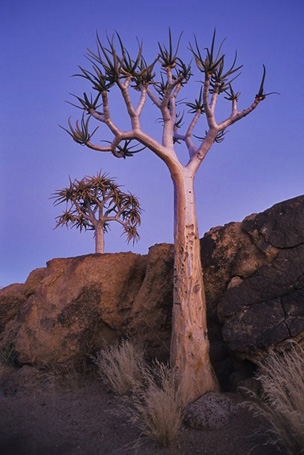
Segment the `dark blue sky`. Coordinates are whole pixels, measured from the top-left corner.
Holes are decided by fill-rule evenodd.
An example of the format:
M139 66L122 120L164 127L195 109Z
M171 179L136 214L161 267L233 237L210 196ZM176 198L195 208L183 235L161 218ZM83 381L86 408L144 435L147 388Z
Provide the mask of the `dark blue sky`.
M215 26L219 41L227 37L223 51L232 58L237 48L239 63L245 66L233 87L241 92L240 109L251 103L258 88L264 63L267 68L266 91L279 91L281 95L268 97L254 113L231 127L224 142L212 148L196 177L196 192L198 219L201 236L211 227L238 220L251 213L261 211L275 203L304 193L303 182L304 155L303 74L304 70L303 37L304 4L302 0L209 1L145 0L107 2L94 0L65 0L49 2L34 0L2 0L0 4L1 81L0 88L1 111L0 126L1 152L1 221L0 228L1 250L0 286L24 281L32 269L44 266L49 259L91 253L94 247L93 234L63 229L53 230L60 208L53 208L50 196L54 191L67 185L69 174L72 178L95 174L101 168L139 197L144 210L140 242L134 247L126 244L117 227L106 238L106 252L129 251L146 253L150 245L173 241L173 191L168 171L162 162L147 150L129 160L119 160L110 155L90 151L74 143L57 124L66 125L68 116L76 120L81 112L64 102L72 99L68 93L81 94L90 88L82 78L72 78L79 64L89 66L84 57L87 47L94 49L96 29L102 38L118 30L130 50L136 50L136 36L144 40L144 54L149 62L157 53L157 41L166 42L170 25L175 38L182 30L181 56L188 61L192 58L187 46L195 34L203 48L209 45ZM149 104L145 113L145 127L154 134L159 135L158 112ZM199 92L199 73L195 73L189 87L181 97L188 96L190 101ZM124 110L117 97L110 98L113 115L123 123ZM219 119L226 109L224 104L218 112Z

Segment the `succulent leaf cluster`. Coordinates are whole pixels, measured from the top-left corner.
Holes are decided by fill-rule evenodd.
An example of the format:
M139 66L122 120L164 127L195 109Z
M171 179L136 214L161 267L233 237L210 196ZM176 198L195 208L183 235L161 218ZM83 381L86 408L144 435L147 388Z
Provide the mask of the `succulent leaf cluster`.
M68 103L79 109L80 109L89 114L92 110L100 114L101 114L98 110L98 108L103 104L98 104L98 103L101 93L99 92L95 99L91 96L93 95L91 93L89 98L86 92L84 92L82 97L71 94L73 97L77 99L80 105L77 105L73 103L69 102Z
M225 97L224 98L229 101L238 101L239 95L240 97L240 92L234 92L233 88L232 87L230 82L229 85L225 92L227 96Z
M135 154L140 152L146 148L144 146L140 147L138 143L132 139L126 139L119 143L116 147L121 156L125 159L134 155ZM112 143L109 141L103 141L110 144Z
M124 45L120 36L117 32L115 35L118 41L120 53L116 49L114 35L111 39L107 36L108 47L103 46L98 35L96 40L97 48L96 52L88 50L87 58L91 62L94 73L79 67L81 72L80 76L84 77L91 82L94 89L100 92L107 91L116 83L123 79L130 78L134 82L136 86L152 83L154 77L153 68L157 60L148 65L142 55L142 43L138 43L138 52L133 60L129 52Z
M97 131L98 127L95 128L91 134L89 131L89 127L88 129L90 119L90 115L85 121L84 113L80 122L80 124L78 120L76 121L76 125L74 128L71 122L71 117L69 117L68 121L69 129L63 128L65 127L59 126L63 129L72 137L74 141L81 145L86 145L90 140L96 131Z
M134 144L133 142L135 141L131 140L124 140L122 144L121 142L117 147L117 148L124 158L133 156L135 154L145 149L145 147L139 147L137 143Z
M201 113L205 112L204 111L203 92L201 87L197 100L196 98L193 103L186 103L186 105L190 108L188 112L194 114L198 112Z
M256 98L260 101L265 99L268 96L272 94L280 94L277 92L271 92L266 94L264 91L264 85L266 74L266 68L264 64L263 67L263 74L259 90L257 94L256 93Z
M180 35L174 52L173 48L171 32L171 30L169 27L169 46L167 47L163 45L158 42L159 52L159 59L162 67L165 68L172 68L176 67L178 58L177 57L180 41L182 36L182 32Z
M234 80L238 77L240 73L236 74L242 67L242 65L236 67L237 53L235 55L234 61L228 70L225 70L225 54L221 53L222 46L225 40L223 40L216 53L215 48L216 31L214 31L211 47L206 49L206 55L204 56L201 51L196 38L195 39L195 48L190 43L190 49L194 56L196 64L199 70L204 73L206 77L210 79L210 92L218 91L216 93L222 93L226 91L233 80Z
M223 130L218 132L214 140L215 143L222 143L225 138L225 136L228 132L228 130ZM205 140L207 135L207 131L205 131L205 135L202 137L195 135L194 136L200 140L203 141Z

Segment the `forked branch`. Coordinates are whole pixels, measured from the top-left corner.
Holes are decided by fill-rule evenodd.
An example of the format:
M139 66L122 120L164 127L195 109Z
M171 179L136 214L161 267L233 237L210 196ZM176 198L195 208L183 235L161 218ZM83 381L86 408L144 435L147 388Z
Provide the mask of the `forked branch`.
M238 101L240 93L233 90L232 83L240 74L241 65L237 66L237 52L231 65L225 68L225 56L222 52L223 41L216 50L216 33L214 32L210 47L201 51L196 38L190 48L198 69L203 75L202 86L197 99L193 102L186 103L192 116L183 135L180 131L184 114L178 111L178 98L184 85L188 83L192 75L191 66L183 62L178 56L181 34L174 47L170 29L168 46L158 43L159 52L152 64L147 64L142 54L143 50L142 43L138 42L138 52L133 59L119 35L107 39L108 47L103 46L97 34L97 52L88 51L88 58L92 65L91 72L81 67L79 76L89 80L93 90L97 91L97 96L88 95L84 92L83 97L76 97L79 103L76 107L81 109L90 116L86 120L84 116L74 127L68 120L69 129L65 129L76 142L96 151L111 152L116 158L124 158L132 156L146 147L155 153L170 166L181 166L174 149L174 144L183 142L188 150L189 161L187 165L196 169L203 159L214 142L221 142L228 127L251 113L270 93L265 94L264 89L266 70L264 64L261 84L252 104L247 109L238 110ZM148 97L160 110L163 127L162 144L141 129L140 119ZM120 90L132 125L129 131L122 131L112 120L110 116L108 93L115 84ZM97 129L89 133L89 122L91 118L106 125L113 135L113 140L104 146L93 144L91 140ZM216 122L216 105L221 94L231 103L231 114L224 121ZM205 134L194 134L204 117L208 128ZM139 93L139 100L133 105L130 94L131 88ZM155 80L154 69L157 62L161 68L159 80ZM194 138L200 141L196 147ZM136 140L143 146L134 145ZM115 45L115 38L118 42L118 46Z

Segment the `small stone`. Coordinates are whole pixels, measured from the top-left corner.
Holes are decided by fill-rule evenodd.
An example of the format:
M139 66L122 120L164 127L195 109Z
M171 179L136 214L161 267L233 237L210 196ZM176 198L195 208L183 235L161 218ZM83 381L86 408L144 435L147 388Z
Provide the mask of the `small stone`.
M232 416L236 414L236 407L230 398L225 395L214 392L209 392L194 402L188 405L184 422L192 428L200 430L216 430L221 428L228 423Z

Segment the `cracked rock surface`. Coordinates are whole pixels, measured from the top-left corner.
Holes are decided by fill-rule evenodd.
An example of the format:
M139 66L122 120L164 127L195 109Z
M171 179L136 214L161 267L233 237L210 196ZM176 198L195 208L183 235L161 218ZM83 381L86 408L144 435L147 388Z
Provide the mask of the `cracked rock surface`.
M281 203L261 213L248 216L240 223L231 223L223 227L215 228L206 234L202 242L202 255L206 271L207 295L211 303L212 314L217 313L218 320L222 325L222 335L225 345L240 358L245 358L255 362L262 359L270 347L277 346L282 349L291 339L300 340L304 339L304 195Z

